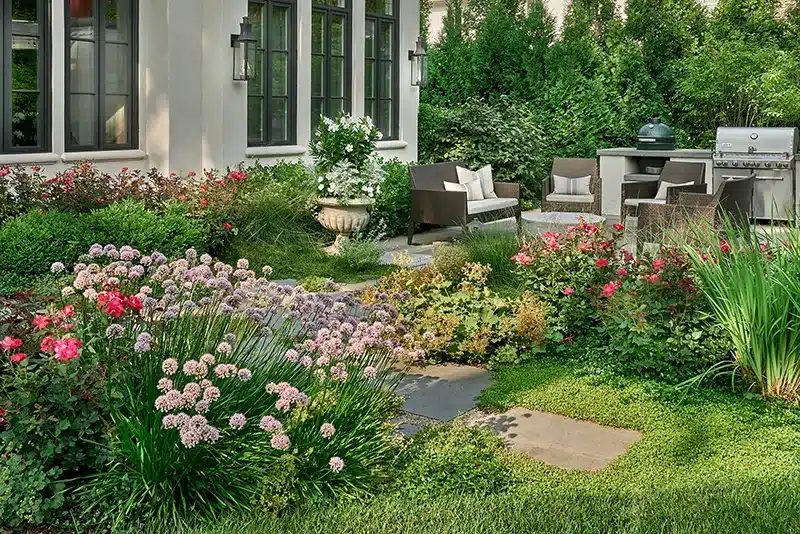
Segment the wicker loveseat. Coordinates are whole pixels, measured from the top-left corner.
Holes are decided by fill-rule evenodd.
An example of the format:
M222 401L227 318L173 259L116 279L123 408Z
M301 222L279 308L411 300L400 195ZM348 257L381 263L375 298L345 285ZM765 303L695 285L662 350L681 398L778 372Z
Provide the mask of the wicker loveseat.
M699 162L687 162L667 161L657 181L638 182L634 181L621 183L621 209L620 218L622 222L629 216L637 216L640 207L646 204L676 204L679 193L706 193L705 174L705 163ZM685 184L668 187L666 191L666 198L656 199L657 195L662 183Z
M601 214L601 183L598 172L596 159L584 158L554 158L552 172L542 183L542 212L563 212ZM590 177L589 194L585 195L576 194L572 195L555 193L554 175L570 178Z
M479 200L468 202L466 192L445 191L444 181L458 183L456 167L467 167L463 162L445 162L434 164L409 167L411 194L411 209L408 227L408 245L412 244L416 224L422 223L434 225L449 226L465 225L473 220L487 222L512 217L516 217L518 228L521 223L520 190L519 184L511 183L494 182L494 190L498 198L494 199Z

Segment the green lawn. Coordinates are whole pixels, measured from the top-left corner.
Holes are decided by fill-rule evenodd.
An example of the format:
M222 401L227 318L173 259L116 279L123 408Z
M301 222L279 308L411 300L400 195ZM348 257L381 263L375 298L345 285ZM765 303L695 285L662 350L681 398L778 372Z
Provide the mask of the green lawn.
M503 454L515 480L510 489L490 495L448 494L417 496L398 491L381 495L367 503L307 506L287 516L248 522L225 523L196 530L192 534L265 533L404 533L554 533L638 533L765 533L788 534L800 532L800 410L778 402L765 402L719 391L693 390L685 395L649 381L576 375L570 365L545 361L503 370L496 377L496 384L482 395L483 406L499 409L518 405L641 430L645 436L624 457L599 474L564 472L512 454ZM434 461L437 451L421 449Z

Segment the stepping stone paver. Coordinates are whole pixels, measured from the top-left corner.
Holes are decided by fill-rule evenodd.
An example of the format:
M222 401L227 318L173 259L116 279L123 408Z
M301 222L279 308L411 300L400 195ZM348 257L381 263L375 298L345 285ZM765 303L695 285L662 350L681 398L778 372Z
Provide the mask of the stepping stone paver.
M490 374L486 370L474 367L457 365L438 365L419 368L409 368L398 386L396 392L407 399L403 407L404 411L441 421L450 421L461 413L467 412L475 407L477 398L481 391L489 386L491 382Z
M414 268L418 268L426 266L432 261L432 254L409 253L410 263L403 266ZM379 261L381 265L394 265L396 255L400 253L394 251L386 252L382 254Z
M504 438L509 448L551 465L567 469L594 471L603 469L617 458L627 452L628 447L643 437L639 431L609 427L590 422L572 419L561 415L518 408L513 408L507 412L499 414L488 414L472 420L470 424L491 428Z

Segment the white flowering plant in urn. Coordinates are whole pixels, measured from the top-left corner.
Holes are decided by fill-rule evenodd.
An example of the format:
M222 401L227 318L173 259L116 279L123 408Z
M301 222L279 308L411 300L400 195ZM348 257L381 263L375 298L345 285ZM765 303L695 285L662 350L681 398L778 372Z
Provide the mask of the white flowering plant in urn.
M340 247L350 234L366 227L369 221L368 209L374 202L384 179L383 162L376 152L376 143L383 137L369 117L356 118L346 114L340 114L335 120L323 118L315 134L315 140L310 147L314 162L314 173L317 181L318 203L321 209L318 219L325 228L337 234L336 242L326 250L331 253L338 253Z

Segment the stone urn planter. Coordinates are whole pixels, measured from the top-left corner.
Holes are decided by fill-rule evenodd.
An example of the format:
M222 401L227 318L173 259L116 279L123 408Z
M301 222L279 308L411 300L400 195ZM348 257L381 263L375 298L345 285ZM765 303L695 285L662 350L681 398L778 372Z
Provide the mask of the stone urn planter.
M370 219L368 208L372 206L374 201L370 199L351 199L342 204L337 198L321 198L316 201L321 209L317 219L324 228L337 234L334 244L324 249L329 254L339 254L341 245L348 239L351 233L366 227Z

